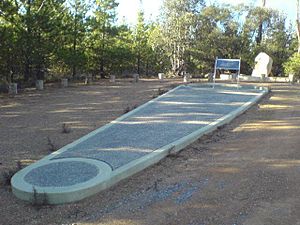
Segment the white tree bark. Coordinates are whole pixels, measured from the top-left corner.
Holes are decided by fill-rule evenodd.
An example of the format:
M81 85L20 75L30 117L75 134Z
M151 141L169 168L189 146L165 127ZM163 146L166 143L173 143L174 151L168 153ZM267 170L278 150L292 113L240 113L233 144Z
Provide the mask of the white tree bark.
M298 53L300 53L300 13L299 9L300 11L300 7L299 4L300 6L299 0L296 0L296 4L297 4L296 8L297 12L296 27L298 42Z

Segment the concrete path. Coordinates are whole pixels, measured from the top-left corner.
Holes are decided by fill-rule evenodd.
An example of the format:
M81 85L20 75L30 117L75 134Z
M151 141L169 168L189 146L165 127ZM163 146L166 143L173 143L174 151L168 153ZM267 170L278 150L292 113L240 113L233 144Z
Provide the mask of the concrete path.
M103 190L157 162L169 154L180 150L204 134L211 131L224 124L229 122L247 109L264 95L268 90L247 86L238 87L227 85L218 85L214 88L210 85L189 85L187 86L180 86L165 94L128 113L107 125L96 130L76 141L68 145L17 173L12 180L13 193L19 198L28 201L34 201L58 204L79 200Z

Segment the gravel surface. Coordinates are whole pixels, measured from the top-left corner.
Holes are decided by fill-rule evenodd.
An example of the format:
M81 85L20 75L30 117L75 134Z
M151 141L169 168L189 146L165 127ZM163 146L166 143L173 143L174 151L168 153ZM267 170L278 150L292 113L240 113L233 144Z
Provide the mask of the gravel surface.
M80 202L57 206L33 206L15 198L8 187L2 185L0 189L0 224L103 224L112 225L121 224L132 225L137 224L144 225L148 224L227 225L239 224L250 225L300 225L300 179L299 175L300 167L299 137L300 133L300 85L270 84L272 91L265 99L228 125L200 139L186 148L178 154L170 156L159 163L105 191ZM104 82L99 85L87 86L78 86L65 89L48 88L45 92L27 92L14 98L0 97L0 170L3 172L16 167L17 161L27 164L49 154L49 147L47 137L59 148L121 115L125 108L144 103L151 99L159 87L171 85L147 80L136 85L126 81L112 85ZM62 123L67 123L71 130L71 133L62 133Z
M35 168L25 175L24 180L33 186L46 187L62 187L69 186L85 182L93 178L99 174L99 169L94 165L88 163L75 161L70 161L66 162L55 162Z
M54 157L54 159L65 158L73 158L75 157L96 159L108 163L114 170L155 150L188 135L235 110L257 95L259 91L252 89L238 91L230 89L227 91L218 88L214 89L206 89L188 86L182 86L177 89L148 104L146 107L142 108L123 120L115 123L110 127L92 136L64 152Z

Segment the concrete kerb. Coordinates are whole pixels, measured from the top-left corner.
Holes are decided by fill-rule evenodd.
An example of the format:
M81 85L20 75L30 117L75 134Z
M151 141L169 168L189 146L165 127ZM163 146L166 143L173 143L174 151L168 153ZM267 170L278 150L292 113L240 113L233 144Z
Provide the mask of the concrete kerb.
M90 160L85 158L81 158L57 159L52 159L57 155L62 153L102 131L110 127L114 124L119 122L129 117L135 113L139 110L147 106L152 103L156 100L161 98L169 93L173 92L181 87L179 86L169 91L125 114L113 121L95 130L75 141L67 145L36 162L23 169L14 175L11 182L14 195L20 199L30 202L34 202L34 194L39 198L47 193L47 203L52 204L60 204L78 201L94 194L111 186L124 178L118 179L113 183L114 179L105 179L105 176L97 176L98 180L93 179L89 182L73 186L68 186L66 190L66 188L43 188L35 187L31 185L24 181L24 178L28 172L34 169L53 162L68 161L73 161L88 162L92 164L96 164L99 168L100 166L106 175L108 170L111 174L112 169L109 165L103 162L96 160ZM121 177L122 171L115 174L116 178ZM134 165L140 162L133 162ZM126 174L127 166L124 170ZM162 158L160 156L157 162ZM130 167L131 164L125 165ZM141 170L145 168L148 166L141 168ZM33 192L35 188L36 193ZM131 170L128 171L129 175ZM108 168L105 170L102 168ZM146 156L145 163L147 160ZM144 162L144 160L140 161ZM133 174L137 172L131 173ZM127 177L131 175L125 176Z
M47 204L60 204L64 203L71 202L82 199L98 192L99 187L95 187L95 183L101 183L102 186L104 181L110 176L112 170L110 166L103 162L97 160L82 158L66 158L68 159L50 160L52 161L46 160L40 161L29 166L25 168L20 171L13 177L12 182L13 191L14 195L23 200L31 202L35 202L37 200L33 198L41 199L43 195L47 195ZM54 163L63 163L65 162L83 162L95 166L98 170L98 174L94 177L85 182L69 186L61 187L36 187L26 182L24 178L29 172L37 168ZM34 198L34 188L36 192Z
M121 116L107 124L93 131L73 142L50 154L51 155L46 156L40 160L47 160L51 159L57 155L62 153L68 150L78 144L84 141L102 131L110 127L116 123L120 122L129 117L138 111L146 107L152 103L156 100L161 98L168 94L173 92L181 87L183 85L180 85L169 91L161 95L156 98L151 100L144 104Z
M225 116L211 123L205 127L194 132L189 135L184 137L161 148L156 150L153 152L122 167L112 172L112 179L110 180L108 185L110 186L116 183L121 180L126 178L138 172L139 172L145 168L158 162L162 159L168 155L173 152L177 152L181 150L188 145L192 143L198 139L202 136L215 130L219 127L230 122L235 118L243 113L247 110L257 102L266 94L267 94L269 90L266 87L263 92L253 98L248 102L244 104L236 110Z
M26 201L33 202L33 186L24 181L24 177L30 170L47 164L56 162L73 161L87 162L88 163L97 166L97 167L101 173L87 182L65 187L59 187L37 188L37 194L42 196L46 192L48 204L60 204L77 201L85 198L110 187L120 181L129 177L158 162L171 153L179 151L202 136L213 131L219 127L230 122L237 116L243 113L264 96L268 92L268 88L263 88L263 91L234 111L211 123L205 127L194 132L174 142L160 148L115 170L114 171L104 162L90 159L80 158L57 159L51 160L55 155L63 152L75 145L108 128L118 121L122 121L136 112L152 103L154 99L130 112L122 116L108 124L92 132L87 135L44 158L37 163L35 163L20 171L13 177L12 182L13 192L17 197ZM169 93L181 87L180 86L168 92ZM160 96L155 100L162 97L168 93Z

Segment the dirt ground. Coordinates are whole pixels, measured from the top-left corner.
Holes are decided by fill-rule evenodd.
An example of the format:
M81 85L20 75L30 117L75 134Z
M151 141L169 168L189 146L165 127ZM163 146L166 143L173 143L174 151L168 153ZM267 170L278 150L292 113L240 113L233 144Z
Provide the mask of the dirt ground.
M272 90L260 103L227 125L210 135L203 137L183 150L178 155L172 156L109 189L89 198L76 203L56 206L34 206L16 199L7 186L0 185L0 224L80 224L135 225L171 224L182 225L300 225L300 117L300 85L268 84ZM52 87L42 92L30 91L21 94L14 98L0 97L0 173L15 167L18 161L25 165L43 157L51 152L49 142L59 148L123 114L124 110L146 102L158 93L158 89L178 84L178 81L169 81L162 83L152 80L144 81L137 84L127 81L123 81L112 84L104 82L89 86L76 86L64 89ZM70 129L70 133L62 133L63 123Z

